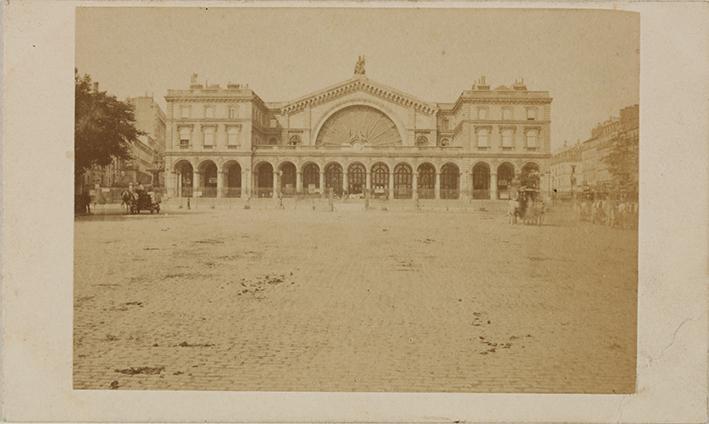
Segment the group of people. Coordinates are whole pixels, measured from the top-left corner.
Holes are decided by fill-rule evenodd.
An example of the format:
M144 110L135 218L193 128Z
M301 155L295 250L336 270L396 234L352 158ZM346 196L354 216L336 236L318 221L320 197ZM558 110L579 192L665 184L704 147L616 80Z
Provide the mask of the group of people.
M593 199L587 199L575 202L575 212L576 216L579 221L588 221L594 224L600 224L623 229L628 228L636 228L638 216L638 202L622 198L616 200L610 196L597 196Z
M510 224L516 224L520 220L526 225L542 225L544 220L545 206L540 195L534 196L530 193L518 192L512 195L508 203L508 215Z

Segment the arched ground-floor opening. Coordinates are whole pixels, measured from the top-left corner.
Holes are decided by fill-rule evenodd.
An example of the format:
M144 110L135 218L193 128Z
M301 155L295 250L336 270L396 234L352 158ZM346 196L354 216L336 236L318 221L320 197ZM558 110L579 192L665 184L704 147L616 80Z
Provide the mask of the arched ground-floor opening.
M376 198L387 198L389 195L389 169L387 165L381 162L374 164L371 169L371 182L372 196Z
M199 166L200 176L200 185L201 197L217 197L217 166L212 160L203 161Z
M417 186L417 193L419 198L424 199L433 199L435 196L435 189L436 171L434 166L429 163L423 163L418 167Z
M412 169L408 164L400 163L394 169L393 178L394 176L394 199L408 199L412 197L412 187L413 180Z
M348 186L347 190L348 194L363 194L366 187L366 169L363 164L357 162L352 164L348 167L347 178Z
M305 194L313 195L319 193L320 187L320 171L318 166L314 163L307 163L302 169L303 186L303 190Z
M224 170L224 180L225 184L224 193L226 197L241 197L242 189L242 177L241 172L242 172L240 164L234 161L231 161L224 164L223 168Z
M342 166L338 163L331 163L325 167L325 187L326 191L332 191L335 195L340 196L343 191L343 171Z
M175 164L176 182L176 197L192 197L193 193L193 177L194 175L193 168L190 162L186 160L181 160Z
M480 162L473 167L473 199L490 199L490 168L486 163Z
M522 167L520 175L520 181L523 186L539 189L540 187L540 170L539 165L533 162L528 162Z
M440 176L441 180L440 185L440 197L443 199L459 199L459 180L460 174L458 166L449 162L442 167Z
M514 168L512 164L506 162L499 165L497 171L497 190L499 199L509 199L512 194L512 183L514 179Z
M280 185L281 193L285 196L290 196L295 195L296 191L296 166L291 162L285 162L280 165Z
M257 197L272 197L274 188L273 182L273 178L274 172L273 167L270 163L266 162L262 162L257 166L256 171L256 189Z

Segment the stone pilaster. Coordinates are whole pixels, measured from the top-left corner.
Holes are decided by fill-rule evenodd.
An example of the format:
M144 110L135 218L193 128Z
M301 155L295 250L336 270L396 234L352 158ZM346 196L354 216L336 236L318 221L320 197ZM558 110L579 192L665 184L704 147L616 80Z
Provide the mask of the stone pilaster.
M436 199L440 199L440 178L441 174L440 172L436 172L435 182L434 187L434 198Z
M497 176L496 172L491 174L490 189L490 197L493 201L497 199Z

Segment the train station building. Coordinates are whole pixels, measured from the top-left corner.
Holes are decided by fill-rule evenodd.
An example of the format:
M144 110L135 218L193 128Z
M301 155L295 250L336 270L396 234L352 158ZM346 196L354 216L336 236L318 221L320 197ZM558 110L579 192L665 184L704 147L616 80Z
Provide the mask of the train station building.
M547 91L529 91L523 80L492 88L483 76L448 104L427 101L370 79L365 75L363 58L359 59L352 78L295 99L283 101L262 100L249 86L231 83L225 86L200 84L194 74L189 89L170 89L167 94L167 128L165 162L167 194L172 197L267 197L304 195L321 196L330 190L336 195L360 195L367 192L374 197L401 199L417 197L423 199L505 199L514 181L533 171L541 172L543 190L548 179L548 161L550 157L550 108L552 99Z

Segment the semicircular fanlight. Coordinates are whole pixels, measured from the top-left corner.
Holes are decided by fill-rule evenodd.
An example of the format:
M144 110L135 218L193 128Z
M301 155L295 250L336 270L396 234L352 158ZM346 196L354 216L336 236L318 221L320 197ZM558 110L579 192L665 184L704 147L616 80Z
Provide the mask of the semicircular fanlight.
M347 107L333 114L323 125L316 139L316 145L345 145L364 144L372 146L401 145L401 137L395 124L387 115L372 107L360 105Z

